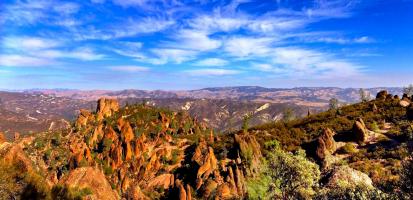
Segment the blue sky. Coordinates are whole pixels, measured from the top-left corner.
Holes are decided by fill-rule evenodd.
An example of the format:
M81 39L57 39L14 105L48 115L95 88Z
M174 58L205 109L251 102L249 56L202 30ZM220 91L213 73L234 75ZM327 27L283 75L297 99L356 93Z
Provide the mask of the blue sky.
M318 0L314 1L288 0L260 1L236 0L231 1L129 0L96 0L68 1L46 0L13 1L5 0L0 5L0 89L53 88L104 89L156 89L173 90L223 86L256 85L267 87L327 86L352 87L402 86L413 82L413 0Z

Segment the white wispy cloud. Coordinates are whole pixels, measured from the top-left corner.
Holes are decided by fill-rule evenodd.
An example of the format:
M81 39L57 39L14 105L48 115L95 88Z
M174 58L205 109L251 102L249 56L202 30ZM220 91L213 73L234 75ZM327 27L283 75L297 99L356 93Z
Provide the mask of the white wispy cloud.
M87 61L103 59L105 55L97 53L93 49L86 47L80 47L68 50L67 48L62 48L66 45L64 41L57 40L53 39L48 39L37 37L19 37L13 36L4 38L4 44L2 48L3 52L12 52L13 56L5 55L7 59L3 62L8 64L15 63L19 66L25 65L30 66L30 61L32 61L34 66L41 65L48 65L56 63L56 59L68 58L82 60ZM17 61L17 59L25 59L27 60Z
M114 66L106 67L109 69L113 71L128 72L146 72L150 70L151 69L147 67L137 66L130 65L127 65L123 66Z
M172 42L166 43L167 46L169 46L177 48L187 49L199 51L206 51L216 49L220 47L222 43L220 40L212 39L210 38L206 32L197 30L187 29L183 29L185 30L181 30L174 36L175 40L176 41Z
M165 64L169 62L173 62L177 64L179 64L183 62L195 59L198 52L191 50L176 49L160 48L155 48L150 51L158 57L154 58L147 59L147 61L153 64Z
M61 45L60 41L41 38L35 37L7 37L3 39L3 47L27 51L31 50L46 49L55 47Z
M0 66L9 67L31 67L48 66L56 63L55 61L48 59L34 57L14 54L6 54L4 55L0 55Z
M264 56L268 54L271 50L272 44L275 40L273 38L261 37L233 37L225 41L224 47L224 51L228 53L233 56L240 57L260 56Z
M210 68L206 69L200 69L188 70L184 72L186 73L193 76L219 76L230 75L234 75L242 73L242 71L237 70L221 69Z
M328 77L332 78L357 76L361 75L361 73L364 67L360 65L341 59L336 58L335 56L330 54L318 51L305 49L297 47L282 47L274 49L273 54L271 60L274 65L279 67L274 69L279 69L275 72L280 72L292 74L296 77L305 77L312 76L313 78Z
M208 59L204 59L199 61L193 64L196 66L223 66L228 65L229 62L226 60L218 58L206 58Z

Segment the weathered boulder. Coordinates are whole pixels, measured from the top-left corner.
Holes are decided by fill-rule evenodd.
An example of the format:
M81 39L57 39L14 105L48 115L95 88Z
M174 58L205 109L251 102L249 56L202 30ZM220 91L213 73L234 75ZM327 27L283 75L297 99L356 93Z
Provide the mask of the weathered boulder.
M79 189L88 188L92 191L92 194L87 196L87 199L97 200L99 199L116 200L120 199L118 194L112 189L104 174L101 171L91 167L82 167L71 171L68 175L62 178L59 182L64 185L71 187L78 187Z
M379 92L378 92L376 96L376 99L379 100L385 100L387 98L388 94L387 90L383 90Z
M113 113L119 110L119 104L117 100L115 99L110 99L102 98L98 100L97 110L96 111L98 120L102 120L105 117L109 117L113 115Z
M341 187L352 187L361 186L373 188L372 180L369 177L369 176L359 171L353 169L345 165L344 166L340 166L336 167L333 169L331 171L328 175L326 185L328 187L334 188Z
M366 142L368 138L368 131L364 122L361 118L358 118L355 122L353 126L352 133L353 131L353 137L354 141L360 144L362 144Z
M326 157L328 155L329 155L333 154L336 150L336 143L333 137L335 133L331 130L331 129L328 128L324 129L322 134L318 137L317 142L316 156L319 161L323 161Z

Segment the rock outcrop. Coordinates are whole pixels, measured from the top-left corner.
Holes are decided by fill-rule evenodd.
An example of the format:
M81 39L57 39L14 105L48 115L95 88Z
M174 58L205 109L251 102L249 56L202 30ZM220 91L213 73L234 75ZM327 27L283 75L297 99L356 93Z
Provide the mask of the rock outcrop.
M236 133L234 136L235 143L238 148L239 154L248 164L246 170L249 175L253 175L259 172L262 157L260 145L255 138L255 137L247 133L248 134L237 135Z
M361 118L358 118L355 122L353 126L352 133L353 131L353 137L354 141L360 144L361 144L365 143L368 139L368 130L364 122Z
M1 144L5 142L6 142L5 136L4 136L3 132L0 132L0 144Z
M386 100L387 96L389 95L387 91L388 90L383 90L379 92L378 92L376 96L376 99L379 100Z
M82 167L71 171L68 175L60 180L59 183L66 185L70 187L77 187L80 189L89 188L92 192L92 194L87 196L86 199L97 200L103 199L110 200L116 200L120 199L118 194L112 189L104 174L101 171L91 167Z
M112 116L112 114L119 110L119 104L117 100L115 99L110 99L102 98L98 100L97 110L96 111L98 120L102 120L104 117L108 117Z
M89 121L93 120L94 116L94 115L87 110L82 109L81 108L80 113L75 123L76 128L80 128L86 126Z
M326 157L332 154L336 151L336 143L333 137L335 134L331 129L327 128L325 129L324 129L322 134L318 137L317 142L316 154L317 158L320 162L323 162Z

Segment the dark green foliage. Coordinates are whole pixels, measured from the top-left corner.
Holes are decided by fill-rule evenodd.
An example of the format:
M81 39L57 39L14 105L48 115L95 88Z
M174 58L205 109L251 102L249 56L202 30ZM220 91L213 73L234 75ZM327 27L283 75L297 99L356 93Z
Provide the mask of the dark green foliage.
M71 200L82 200L84 196L92 194L92 192L89 188L85 188L79 189L81 188L75 188L69 187L65 185L58 184L54 186L51 191L51 195L52 199Z

